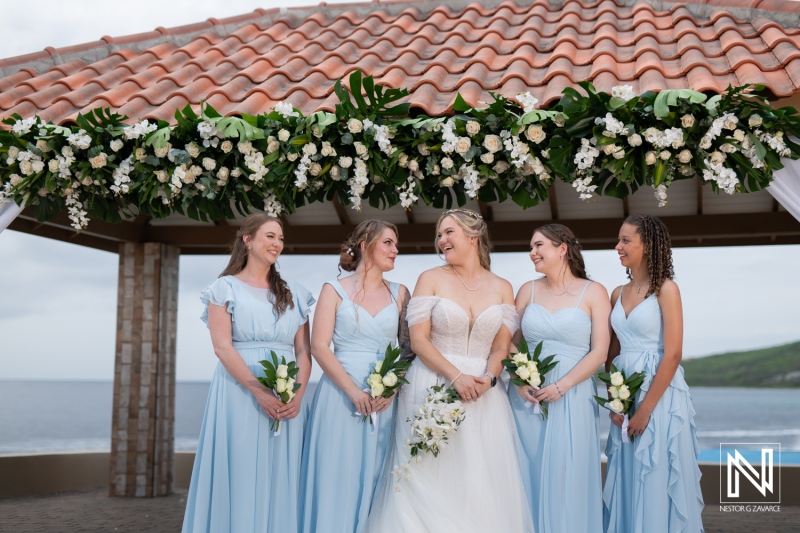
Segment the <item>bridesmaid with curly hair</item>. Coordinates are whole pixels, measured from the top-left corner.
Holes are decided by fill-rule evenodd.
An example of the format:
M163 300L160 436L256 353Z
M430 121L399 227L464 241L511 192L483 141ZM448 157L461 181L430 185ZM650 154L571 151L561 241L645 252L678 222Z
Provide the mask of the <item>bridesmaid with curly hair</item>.
M645 531L654 533L703 532L701 515L703 503L700 485L700 472L696 459L699 453L693 407L680 363L683 339L683 318L680 292L674 280L671 245L668 229L659 218L649 215L632 215L627 218L620 229L616 249L631 281L613 290L611 321L613 332L606 368L613 364L628 376L635 372L646 372L645 380L636 397L627 433L636 439L626 443L621 432L623 416L611 412L613 424L606 449L608 460L604 492L604 526L607 533Z

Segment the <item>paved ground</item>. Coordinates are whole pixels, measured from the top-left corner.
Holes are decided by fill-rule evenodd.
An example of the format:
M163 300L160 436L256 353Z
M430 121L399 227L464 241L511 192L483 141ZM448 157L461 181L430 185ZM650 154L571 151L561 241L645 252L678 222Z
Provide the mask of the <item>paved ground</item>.
M180 491L168 497L151 499L108 498L106 489L49 496L0 500L0 532L5 533L97 533L128 532L133 533L180 532L185 502L186 491ZM781 506L781 512L767 513L721 512L719 505L707 505L703 513L706 533L800 533L800 506Z

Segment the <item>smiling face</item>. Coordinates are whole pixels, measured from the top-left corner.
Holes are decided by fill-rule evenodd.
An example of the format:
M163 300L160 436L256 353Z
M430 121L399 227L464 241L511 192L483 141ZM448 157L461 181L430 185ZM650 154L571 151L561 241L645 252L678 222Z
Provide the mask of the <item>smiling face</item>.
M565 243L555 244L541 233L537 231L532 237L530 247L530 257L537 272L547 275L549 273L557 273L562 267L563 257L566 253L567 246Z
M453 217L447 216L441 220L437 233L437 245L443 254L446 261L451 264L462 264L470 253L478 253L474 243L475 238L467 236L462 227L455 221Z
M396 233L390 228L384 228L379 237L372 247L372 251L370 255L370 267L376 268L382 272L390 271L394 269L395 261L398 251L397 245L398 243ZM366 250L366 244L363 245Z
M262 261L269 265L274 264L277 260L284 247L284 238L282 229L279 223L274 221L268 221L259 227L255 234L251 236L243 236L244 244L248 247L248 260Z
M622 266L633 269L640 265L644 256L644 245L638 231L638 227L634 225L625 223L621 227L618 238L618 243L615 247L620 259Z

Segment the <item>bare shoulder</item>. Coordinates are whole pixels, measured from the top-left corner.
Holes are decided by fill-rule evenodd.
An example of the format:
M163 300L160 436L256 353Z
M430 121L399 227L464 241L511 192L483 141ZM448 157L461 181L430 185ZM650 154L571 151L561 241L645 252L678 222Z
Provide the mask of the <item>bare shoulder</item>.
M530 297L533 281L528 281L522 285L517 293L517 299L523 298L527 301Z
M586 290L586 296L593 300L602 299L608 301L609 295L607 290L604 285L598 282L589 280Z
M398 298L401 302L404 301L410 297L410 292L406 286L402 284L399 285L398 294Z
M428 296L434 294L434 288L446 273L443 267L439 266L422 272L417 280L415 288L414 295L419 296Z
M680 300L680 291L678 285L672 280L665 280L660 289L658 297L659 301L670 300L677 299L675 300Z
M612 305L616 303L620 296L622 288L622 286L617 286L612 292L611 297L611 301Z
M503 278L498 276L490 272L491 276L488 280L491 284L492 289L500 295L503 302L510 302L514 300L513 288L510 282Z

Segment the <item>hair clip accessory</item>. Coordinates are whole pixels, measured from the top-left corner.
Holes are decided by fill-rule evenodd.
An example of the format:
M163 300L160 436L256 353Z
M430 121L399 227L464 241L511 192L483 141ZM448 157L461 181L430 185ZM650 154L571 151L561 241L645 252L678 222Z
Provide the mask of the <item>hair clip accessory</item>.
M483 220L483 217L479 214L471 210L467 209L460 208L456 208L445 211L445 214L456 213L460 213L475 218L479 220Z
M349 247L346 249L346 253L348 254L352 257L354 257L354 253L351 247Z

